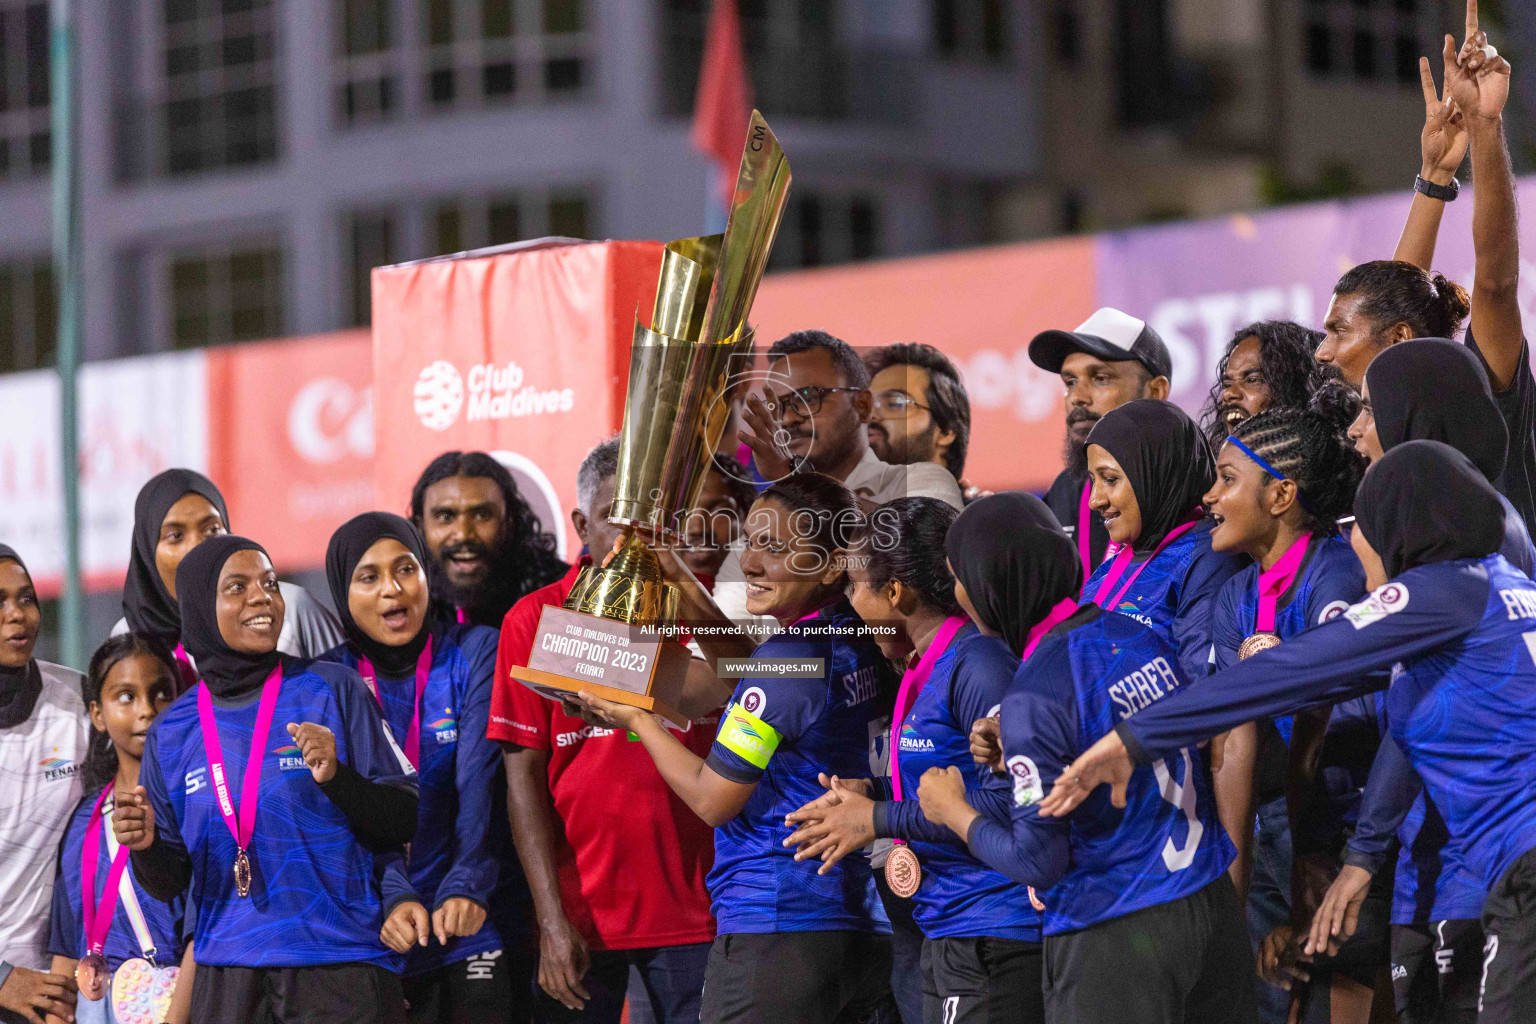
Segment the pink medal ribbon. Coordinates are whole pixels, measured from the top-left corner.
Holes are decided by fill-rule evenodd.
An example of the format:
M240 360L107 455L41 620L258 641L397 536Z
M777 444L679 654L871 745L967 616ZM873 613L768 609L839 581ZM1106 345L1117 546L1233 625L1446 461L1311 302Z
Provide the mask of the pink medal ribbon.
M903 789L899 767L899 734L905 719L934 669L937 661L947 649L954 637L967 621L964 617L952 616L946 618L915 666L905 671L898 690L889 740L889 765L894 801L903 800ZM896 839L895 843L904 845L904 840Z
M1195 518L1180 525L1169 532L1154 550L1106 601L1106 596L1124 574L1134 556L1134 549L1128 544L1122 547L1115 556L1108 572L1093 596L1093 602L1107 610L1112 610L1147 566L1176 539L1195 527L1199 520Z
M104 889L98 903L94 890L100 856L101 834L103 826L102 806L113 791L113 784L109 783L96 800L86 830L82 849L81 880L82 916L89 955L101 956L107 935L110 930L118 898L120 881L128 863L129 848L120 845L110 864Z
M1091 513L1090 500L1092 489L1092 477L1085 484L1081 495L1076 530L1078 548L1083 570L1083 578L1086 582L1096 567L1093 562L1091 550L1091 523L1089 518Z
M405 740L404 751L412 766L419 770L419 759L421 728L421 708L431 669L433 647L432 640L429 636L417 660L415 672L415 691L413 712ZM378 676L370 659L359 656L359 671L383 712L384 705L377 681Z
M211 780L220 812L239 849L234 868L237 892L242 897L249 895L251 878L247 848L253 836L264 749L269 734L282 681L282 669L279 663L264 682L252 735L250 754L245 766L238 813L231 797L226 768L213 707L206 684L197 688L197 703L204 746Z
M1080 606L1078 602L1071 598L1064 598L1053 607L1046 617L1029 630L1026 637L1026 643L1021 660L1027 660L1044 637L1049 631L1076 612Z
M183 692L193 687L200 681L200 677L193 666L189 655L182 644L178 643L175 647L173 653L180 672Z
M1311 533L1302 533L1271 568L1260 573L1257 585L1258 601L1255 628L1256 632L1274 633L1278 597L1288 589L1298 572L1312 538Z
M456 622L459 624L464 624L469 621L467 611L461 606L455 606Z

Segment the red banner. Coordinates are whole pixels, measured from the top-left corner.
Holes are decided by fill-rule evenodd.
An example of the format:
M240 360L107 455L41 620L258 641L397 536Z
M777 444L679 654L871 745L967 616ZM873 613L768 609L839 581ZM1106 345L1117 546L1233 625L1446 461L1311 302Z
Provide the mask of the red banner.
M418 473L432 458L446 450L486 450L506 464L542 522L562 539L562 554L570 558L579 547L566 514L575 504L575 472L591 446L616 432L621 419L633 323L638 309L649 318L663 249L658 242L605 242L521 248L488 256L441 259L376 269L373 274L375 432L381 457L373 467L379 507L404 511Z
M280 570L322 566L330 535L341 522L374 506L371 338L366 329L318 336L207 350L209 442L209 475L217 482L229 506L232 531L262 541Z

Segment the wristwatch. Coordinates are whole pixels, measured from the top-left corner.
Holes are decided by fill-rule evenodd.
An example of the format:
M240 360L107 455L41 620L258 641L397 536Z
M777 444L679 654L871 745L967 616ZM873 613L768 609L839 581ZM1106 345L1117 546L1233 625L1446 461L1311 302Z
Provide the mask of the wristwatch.
M1459 182L1453 177L1447 185L1441 185L1431 182L1420 176L1416 176L1415 191L1442 202L1450 202L1455 200L1459 194Z

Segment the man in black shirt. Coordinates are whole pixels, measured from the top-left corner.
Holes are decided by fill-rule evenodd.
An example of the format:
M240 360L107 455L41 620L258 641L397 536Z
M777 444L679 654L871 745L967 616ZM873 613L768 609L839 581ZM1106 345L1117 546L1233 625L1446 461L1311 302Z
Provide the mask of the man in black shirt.
M1084 579L1103 561L1109 538L1100 516L1085 512L1088 481L1086 439L1097 419L1126 402L1142 398L1166 400L1170 392L1171 359L1162 338L1144 321L1109 307L1101 308L1073 331L1051 330L1037 335L1030 343L1029 356L1036 365L1063 378L1067 431L1064 452L1065 467L1046 494L1045 501L1075 543L1084 560ZM1078 538L1080 515L1087 520L1086 546Z

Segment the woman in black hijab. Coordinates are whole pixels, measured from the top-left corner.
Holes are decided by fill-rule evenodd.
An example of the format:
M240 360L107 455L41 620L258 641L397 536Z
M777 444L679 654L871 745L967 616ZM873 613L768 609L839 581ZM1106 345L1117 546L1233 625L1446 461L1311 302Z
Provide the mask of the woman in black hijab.
M488 627L433 620L424 541L410 521L385 512L367 512L348 521L331 536L325 568L331 596L345 627L347 640L323 658L357 670L374 695L394 739L416 767L421 796L409 867L392 865L383 879L385 905L391 909L380 934L386 946L407 955L404 986L414 1022L457 1024L509 1019L526 1008L528 994L514 990L515 966L504 956L504 936L526 933L529 896L511 847L499 747L487 738L498 634Z
M145 483L136 499L131 551L123 598L124 618L113 628L113 635L131 631L152 635L176 650L187 686L196 680L181 642L181 614L177 602L176 573L183 558L207 539L228 533L229 517L225 500L216 486L202 474L182 467L165 470ZM332 615L299 586L281 582L279 586L287 608L277 650L300 658L315 657L341 641L341 628Z
M1132 764L1153 759L1159 751L1201 740L1255 717L1285 715L1320 701L1333 702L1359 696L1373 684L1368 673L1392 668L1385 706L1391 740L1421 780L1460 856L1457 868L1488 893L1480 915L1489 937L1481 991L1482 1019L1528 1020L1520 1007L1536 1006L1536 978L1524 968L1536 955L1528 908L1536 895L1536 672L1527 641L1536 611L1536 586L1496 552L1503 535L1503 505L1479 468L1464 454L1441 442L1418 440L1392 448L1368 471L1356 498L1357 526L1350 539L1373 591L1366 599L1297 640L1266 650L1123 721L1069 767L1040 807L1043 815L1067 814L1102 781L1114 784L1116 801ZM1353 913L1372 873L1353 856L1314 915L1304 952L1312 955L1334 946L1354 930Z
M1184 679L1192 682L1207 674L1212 634L1211 619L1215 599L1223 584L1247 563L1243 556L1212 551L1210 535L1215 524L1204 515L1201 499L1214 482L1214 465L1206 440L1196 424L1177 406L1157 400L1136 400L1104 414L1087 437L1087 453L1092 490L1089 504L1104 520L1112 541L1111 556L1095 570L1083 589L1082 599L1135 617L1176 647Z
M137 880L157 899L170 900L191 884L197 912L193 939L199 961L192 990L192 1019L211 1022L404 1020L397 972L403 961L378 941L384 906L376 868L395 869L416 829L416 780L356 673L329 662L292 662L276 651L285 608L270 561L260 544L221 534L204 541L181 560L176 577L184 643L204 679L157 718L148 734L139 787L118 799L113 831L132 854Z
M1467 456L1489 482L1498 486L1506 463L1508 436L1505 421L1494 399L1484 366L1467 346L1444 339L1415 339L1387 347L1370 364L1365 375L1362 409L1349 431L1358 451L1373 461L1402 443L1416 439L1444 442ZM1498 496L1505 507L1505 536L1499 551L1528 577L1536 567L1536 554L1526 524L1514 506L1502 494Z
M956 594L982 631L1002 638L1016 655L1022 656L1032 628L1065 599L1076 599L1081 585L1081 568L1071 543L1047 506L1038 498L1022 492L1004 492L980 499L968 506L949 529L945 542L949 565L956 578Z
M68 1018L74 1003L73 979L49 974L50 893L57 873L59 847L81 795L81 781L75 768L87 758L89 723L82 697L82 676L70 669L35 659L34 648L42 623L33 582L17 551L0 543L0 774L7 780L0 792L0 832L5 844L3 877L0 881L0 989L0 1019Z

